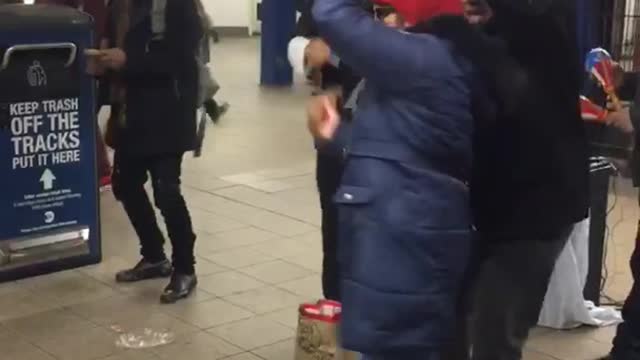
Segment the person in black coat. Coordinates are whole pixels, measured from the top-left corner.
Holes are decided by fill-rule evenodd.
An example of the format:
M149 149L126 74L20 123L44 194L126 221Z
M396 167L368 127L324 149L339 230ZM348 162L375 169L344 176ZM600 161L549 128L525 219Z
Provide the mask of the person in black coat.
M582 77L582 68L577 47L575 3L569 0L465 0L465 10L468 20L483 26L486 32L503 39L511 56L524 72L524 94L507 116L499 112L497 122L476 128L474 171L471 187L472 203L478 235L475 254L476 265L470 267L468 293L463 294L461 306L471 306L472 313L471 334L474 360L519 360L530 329L536 325L555 262L566 243L574 224L587 217L589 194L588 145L578 103ZM448 358L469 359L469 346L464 339L466 334L465 311L460 310L459 342L455 346L455 354Z
M343 156L342 149L329 146L318 146L316 168L316 177L322 212L322 225L323 257L322 285L325 298L340 301L339 280L339 268L337 259L338 213L337 208L333 201L333 197L337 190L342 176L343 168ZM328 46L319 36L311 12L314 0L300 0L297 5L298 10L301 14L298 22L295 37L309 39L310 41L305 50L305 59L291 59L292 62L298 61L319 72L320 82L319 87L323 90L339 87L343 99L349 99L353 91L361 79L345 64L337 60L331 61L331 50ZM346 109L342 115L348 121L352 115Z
M601 360L631 360L640 359L640 232L639 228L630 262L631 271L634 282L622 310L624 322L618 326L617 333L613 341L613 348L610 355ZM610 113L606 120L608 124L626 133L633 133L635 137L635 145L630 163L633 183L636 187L640 186L640 130L640 90L640 73L627 73L624 77L623 86L619 91L620 99L633 101L629 107Z
M109 49L101 50L96 56L97 65L108 69L112 85L111 144L115 150L113 185L114 194L122 203L140 240L142 260L133 268L117 273L117 282L133 282L152 278L173 276L161 298L162 303L171 303L188 296L195 287L197 282L194 269L194 246L195 238L189 213L180 188L181 165L184 152L193 150L195 141L198 73L195 55L204 34L194 1L167 0L164 13L159 22L157 10L152 14L153 0L113 0L110 5ZM144 187L150 174L156 203L164 218L173 249L173 263L166 258L163 247L164 237L157 223L156 216Z

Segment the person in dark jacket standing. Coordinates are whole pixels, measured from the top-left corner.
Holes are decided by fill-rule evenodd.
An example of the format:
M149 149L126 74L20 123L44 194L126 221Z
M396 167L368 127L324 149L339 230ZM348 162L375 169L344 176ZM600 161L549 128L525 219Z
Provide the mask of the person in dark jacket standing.
M339 59L326 42L319 35L312 14L313 0L300 0L298 4L298 10L301 14L298 22L296 36L290 43L289 57L293 67L302 73L309 69L317 75L316 79L320 78L319 90L331 92L337 88L339 93L340 102L344 105L341 110L341 116L344 122L350 122L352 117L358 95L363 85L361 77L354 72L350 66ZM337 257L338 219L338 210L333 198L339 186L343 171L344 151L341 141L334 141L330 143L317 144L316 176L322 212L323 264L322 283L325 298L340 301L339 266ZM371 1L360 1L361 6L376 19L391 27L404 27L404 22L395 9L390 5L390 1L375 0ZM429 0L436 7L430 11L439 11L444 4L444 11L456 11L454 6L449 6L450 0ZM295 54L296 41L305 45L303 54ZM343 134L343 138L349 135Z
M635 247L630 262L631 270L634 282L622 310L624 322L618 326L617 333L613 341L613 348L610 355L601 360L631 360L640 359L640 225L635 242ZM624 82L631 85L622 87L632 89L635 94L620 94L622 100L633 100L632 104L627 108L609 114L606 120L609 125L617 128L626 133L635 133L635 147L633 151L631 162L633 182L636 187L640 186L640 88L640 76L636 73L629 73Z
M185 152L193 150L195 142L198 72L195 55L204 35L194 0L113 0L110 6L111 19L109 37L111 48L100 51L96 61L110 70L113 85L112 98L113 105L111 143L115 149L114 194L121 201L140 240L142 260L133 268L117 273L117 282L134 282L147 279L171 276L171 280L161 296L162 303L172 303L189 296L196 286L194 251L195 236L186 203L181 193L180 182L182 157ZM173 250L173 263L167 260L163 249L164 237L158 226L154 211L144 187L149 175L151 176L155 201L164 218Z
M473 315L471 324L472 360L517 360L522 358L522 350L530 329L536 325L555 262L566 243L574 224L586 218L588 207L588 145L579 109L578 101L582 78L582 70L577 45L575 3L569 0L466 0L465 5L466 16L470 22L483 25L486 32L502 38L506 43L509 54L524 72L525 94L508 115L499 113L496 123L476 129L475 157L471 196L478 237L475 254L477 264L470 269L468 293L463 296L462 306L469 305ZM459 340L451 358L466 359L470 357L470 347L464 339L467 333L465 311L459 310L460 319Z
M333 202L333 197L338 188L343 170L343 158L342 149L329 146L317 146L316 177L322 213L323 266L322 277L322 283L323 293L326 299L340 301L339 283L339 268L337 258L338 215L336 206ZM336 59L332 61L331 50L324 40L320 39L311 11L314 0L305 0L298 3L298 9L301 14L297 26L296 37L290 42L303 41L306 45L303 53L299 56L292 51L293 46L290 46L289 58L294 68L306 68L319 72L320 82L319 86L322 91L338 87L342 97L348 99L361 78L354 74L350 67ZM347 110L343 112L344 118L348 121L351 113Z

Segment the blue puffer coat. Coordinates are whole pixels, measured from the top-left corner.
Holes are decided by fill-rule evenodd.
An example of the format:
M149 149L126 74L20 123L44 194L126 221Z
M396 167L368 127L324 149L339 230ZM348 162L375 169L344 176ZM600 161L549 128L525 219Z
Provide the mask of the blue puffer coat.
M410 34L387 28L376 22L361 9L358 0L317 0L314 9L314 16L321 34L340 57L366 79L366 86L360 96L342 185L335 197L340 206L339 251L342 273L343 310L342 339L346 348L368 354L404 360L394 354L436 350L449 338L454 317L454 307L461 278L467 264L472 228L467 181L471 172L473 124L471 110L472 66L469 62L452 54L452 43L428 34Z

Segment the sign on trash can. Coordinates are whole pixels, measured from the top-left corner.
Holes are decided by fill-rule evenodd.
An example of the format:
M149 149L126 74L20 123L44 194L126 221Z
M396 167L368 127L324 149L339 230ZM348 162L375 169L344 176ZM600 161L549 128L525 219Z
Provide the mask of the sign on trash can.
M96 164L96 148L95 90L93 80L85 74L86 62L83 52L93 44L92 21L88 15L67 7L15 5L0 6L0 254L0 282L99 262L101 254L100 249L99 210Z

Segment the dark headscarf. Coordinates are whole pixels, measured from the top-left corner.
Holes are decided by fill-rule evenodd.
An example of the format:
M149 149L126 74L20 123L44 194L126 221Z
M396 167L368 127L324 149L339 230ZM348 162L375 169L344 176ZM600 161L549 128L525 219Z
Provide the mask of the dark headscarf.
M459 56L471 62L475 70L474 83L474 118L478 121L492 121L496 119L499 113L503 114L513 111L523 95L527 81L525 75L516 65L509 55L505 44L501 39L488 35L479 28L468 23L462 16L450 15L443 15L421 22L406 31L416 33L427 33L446 40L452 44L453 51Z

